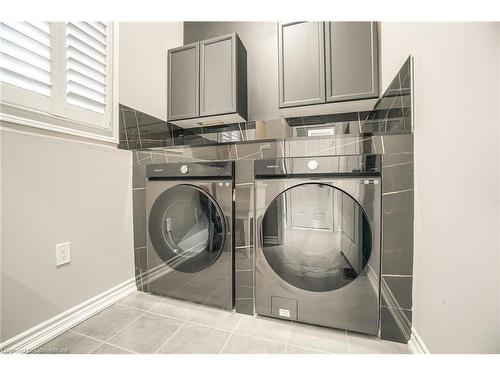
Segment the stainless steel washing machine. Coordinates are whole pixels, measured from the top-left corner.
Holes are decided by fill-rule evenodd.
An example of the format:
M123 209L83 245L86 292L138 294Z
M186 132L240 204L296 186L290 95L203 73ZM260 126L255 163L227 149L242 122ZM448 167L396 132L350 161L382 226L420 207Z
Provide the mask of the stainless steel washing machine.
M150 293L168 296L231 310L234 302L233 273L233 212L234 162L208 162L160 164L147 165L147 181L146 188L148 280Z
M381 208L380 157L376 155L307 158L285 158L255 161L255 201L256 223L255 304L257 314L378 335L379 329L380 251L380 212Z

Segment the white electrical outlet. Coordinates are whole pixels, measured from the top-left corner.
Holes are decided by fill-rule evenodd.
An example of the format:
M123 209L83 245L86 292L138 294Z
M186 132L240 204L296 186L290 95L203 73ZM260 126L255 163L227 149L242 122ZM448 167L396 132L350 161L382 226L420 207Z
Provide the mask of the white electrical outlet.
M57 244L56 247L56 266L59 266L65 264L70 263L71 258L70 247L70 242L64 242L66 243Z

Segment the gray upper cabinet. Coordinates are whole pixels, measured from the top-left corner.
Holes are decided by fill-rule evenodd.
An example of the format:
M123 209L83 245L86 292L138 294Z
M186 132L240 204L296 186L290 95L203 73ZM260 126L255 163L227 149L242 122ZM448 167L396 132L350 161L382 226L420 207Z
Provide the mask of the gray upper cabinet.
M324 22L291 22L289 23L279 23L278 29L279 61L279 103L280 107L285 107L323 103L325 102L325 80L324 57Z
M378 97L378 79L377 30L375 22L326 22L325 27L326 78L326 101L331 102L364 99Z
M185 46L169 50L168 87L168 120L182 127L191 127L203 125L246 121L247 113L247 63L246 51L237 34L231 34L202 41Z
M378 60L377 29L376 22L292 22L278 24L279 88L279 108L295 107L309 105L377 98L378 94Z
M204 116L234 112L236 111L236 40L235 34L212 39L200 42L200 58L201 62L200 77L200 116Z
M168 50L168 72L167 76L168 98L168 119L172 120L195 117L199 116L199 43L195 43Z

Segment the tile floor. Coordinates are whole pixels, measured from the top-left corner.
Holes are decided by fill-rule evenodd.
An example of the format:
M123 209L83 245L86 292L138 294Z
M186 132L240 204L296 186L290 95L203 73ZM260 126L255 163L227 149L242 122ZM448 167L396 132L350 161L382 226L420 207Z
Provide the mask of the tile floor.
M136 292L57 337L34 351L35 353L114 354L139 353L212 354L222 353L243 354L326 354L330 353L383 354L409 354L407 345L385 341L369 336L333 329L262 317L253 317L140 292Z

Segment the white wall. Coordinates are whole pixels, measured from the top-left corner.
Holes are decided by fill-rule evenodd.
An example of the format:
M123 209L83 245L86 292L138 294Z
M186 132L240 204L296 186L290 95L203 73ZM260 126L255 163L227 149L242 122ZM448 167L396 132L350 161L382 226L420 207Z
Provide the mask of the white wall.
M33 132L20 132L27 128L3 125L0 131L1 169L1 315L1 334L0 341L4 341L82 302L134 277L131 181L132 153L112 147L81 142L62 137L41 135ZM57 269L55 263L55 244L70 240L71 246L71 263Z
M120 22L119 27L120 32L119 51L119 99L120 103L161 119L166 120L167 112L167 49L183 45L183 22Z
M382 89L386 88L409 53L415 56L415 97L416 119L415 144L415 249L414 258L413 325L432 353L500 353L499 206L499 190L500 64L500 25L491 23L446 23L420 24L382 23L380 36Z

